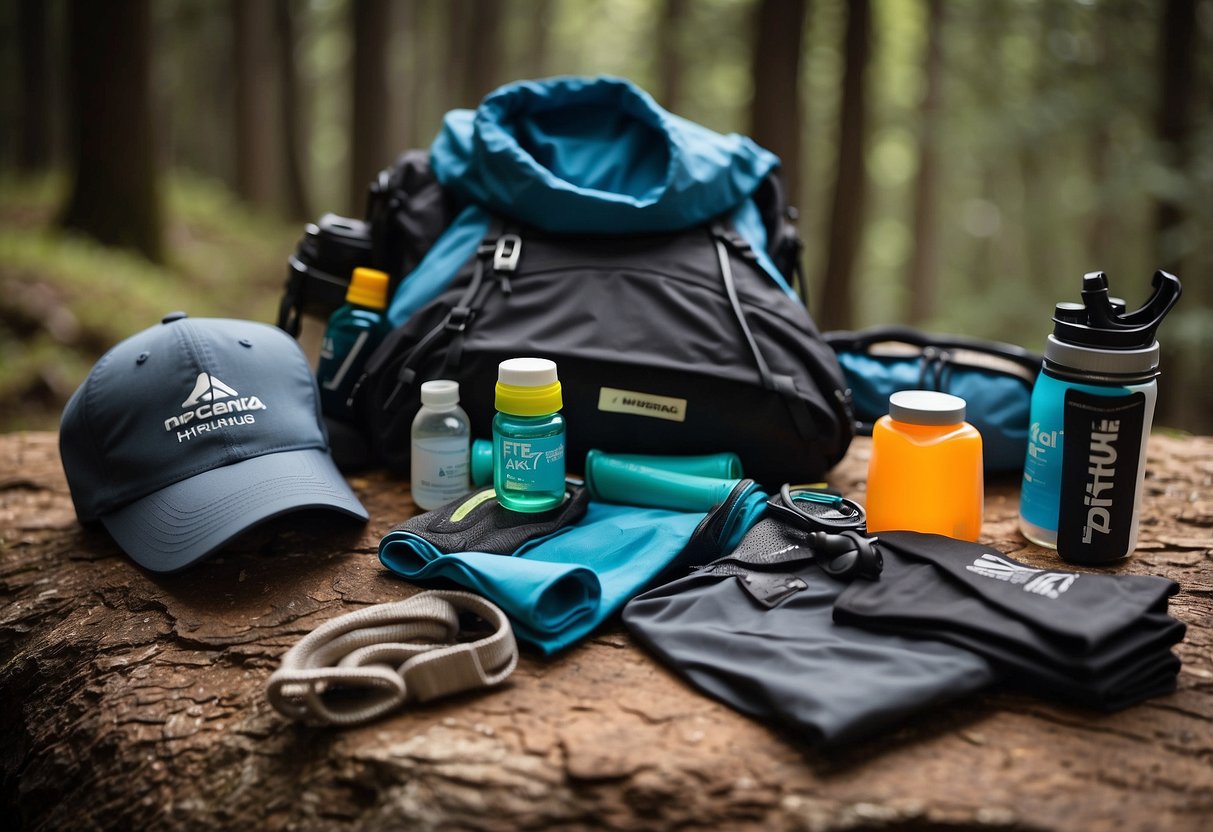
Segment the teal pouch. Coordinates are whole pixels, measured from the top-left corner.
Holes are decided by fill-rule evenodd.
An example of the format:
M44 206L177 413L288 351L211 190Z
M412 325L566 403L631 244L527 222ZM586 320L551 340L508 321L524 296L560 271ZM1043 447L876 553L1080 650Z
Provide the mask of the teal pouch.
M986 473L1022 472L1028 435L1031 393L1042 362L1041 356L1014 345L961 336L932 334L901 326L879 326L856 332L829 332L823 337L835 352L850 391L856 422L856 433L870 436L874 422L888 412L889 395L897 391L919 389L945 392L965 399L967 420L982 434L983 460Z

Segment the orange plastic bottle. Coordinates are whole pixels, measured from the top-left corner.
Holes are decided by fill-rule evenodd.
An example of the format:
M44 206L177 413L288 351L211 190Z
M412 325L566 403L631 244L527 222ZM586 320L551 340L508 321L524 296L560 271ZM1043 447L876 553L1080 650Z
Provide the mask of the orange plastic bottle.
M899 391L890 397L890 413L875 422L868 475L866 505L868 531L907 530L933 533L975 542L980 534L984 497L981 433L964 420L966 402L960 397L932 391Z

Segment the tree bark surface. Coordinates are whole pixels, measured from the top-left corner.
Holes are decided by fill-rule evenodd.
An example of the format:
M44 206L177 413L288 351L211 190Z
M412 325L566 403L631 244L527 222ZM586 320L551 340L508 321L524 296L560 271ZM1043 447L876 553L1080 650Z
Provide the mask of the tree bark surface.
M1163 575L1182 585L1170 609L1188 624L1178 691L1113 715L1059 706L1023 695L993 692L921 714L891 733L829 753L807 748L786 731L758 724L690 690L633 643L617 622L552 660L526 655L504 688L403 710L362 728L342 730L301 726L281 718L265 700L264 683L288 647L328 618L368 605L404 598L417 590L380 567L375 554L380 535L415 511L404 485L375 475L351 480L373 517L367 527L326 526L300 517L254 530L226 552L180 575L154 576L135 567L103 532L78 526L59 462L55 434L0 435L0 709L0 808L8 829L420 829L667 828L842 830L952 828L1006 830L1210 829L1213 819L1213 438L1151 437L1139 550L1112 572ZM983 541L1029 564L1054 565L1053 554L1027 544L1016 530L1017 482L988 482ZM861 500L869 443L858 439L830 481Z

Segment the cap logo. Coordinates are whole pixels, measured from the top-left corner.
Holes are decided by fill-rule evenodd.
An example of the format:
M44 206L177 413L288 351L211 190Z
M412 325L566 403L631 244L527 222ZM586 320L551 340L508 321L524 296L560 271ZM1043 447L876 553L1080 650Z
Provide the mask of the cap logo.
M204 372L198 374L191 393L182 404L183 412L164 421L165 432L176 430L177 440L182 443L214 430L222 430L238 426L255 424L255 419L251 411L266 410L267 406L256 396L241 396L235 389L208 373Z
M233 388L206 372L201 372L198 376L191 394L182 404L183 409L193 407L203 401L213 401L220 398L233 397L240 395Z

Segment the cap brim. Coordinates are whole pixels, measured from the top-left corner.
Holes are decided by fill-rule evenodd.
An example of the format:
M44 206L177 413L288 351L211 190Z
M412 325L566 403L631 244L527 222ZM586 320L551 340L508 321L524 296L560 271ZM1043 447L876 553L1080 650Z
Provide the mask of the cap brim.
M314 449L267 454L208 471L173 484L100 518L118 545L138 564L154 572L175 572L197 562L253 526L280 515L306 509L330 509L365 522L369 516L351 490L325 450Z

